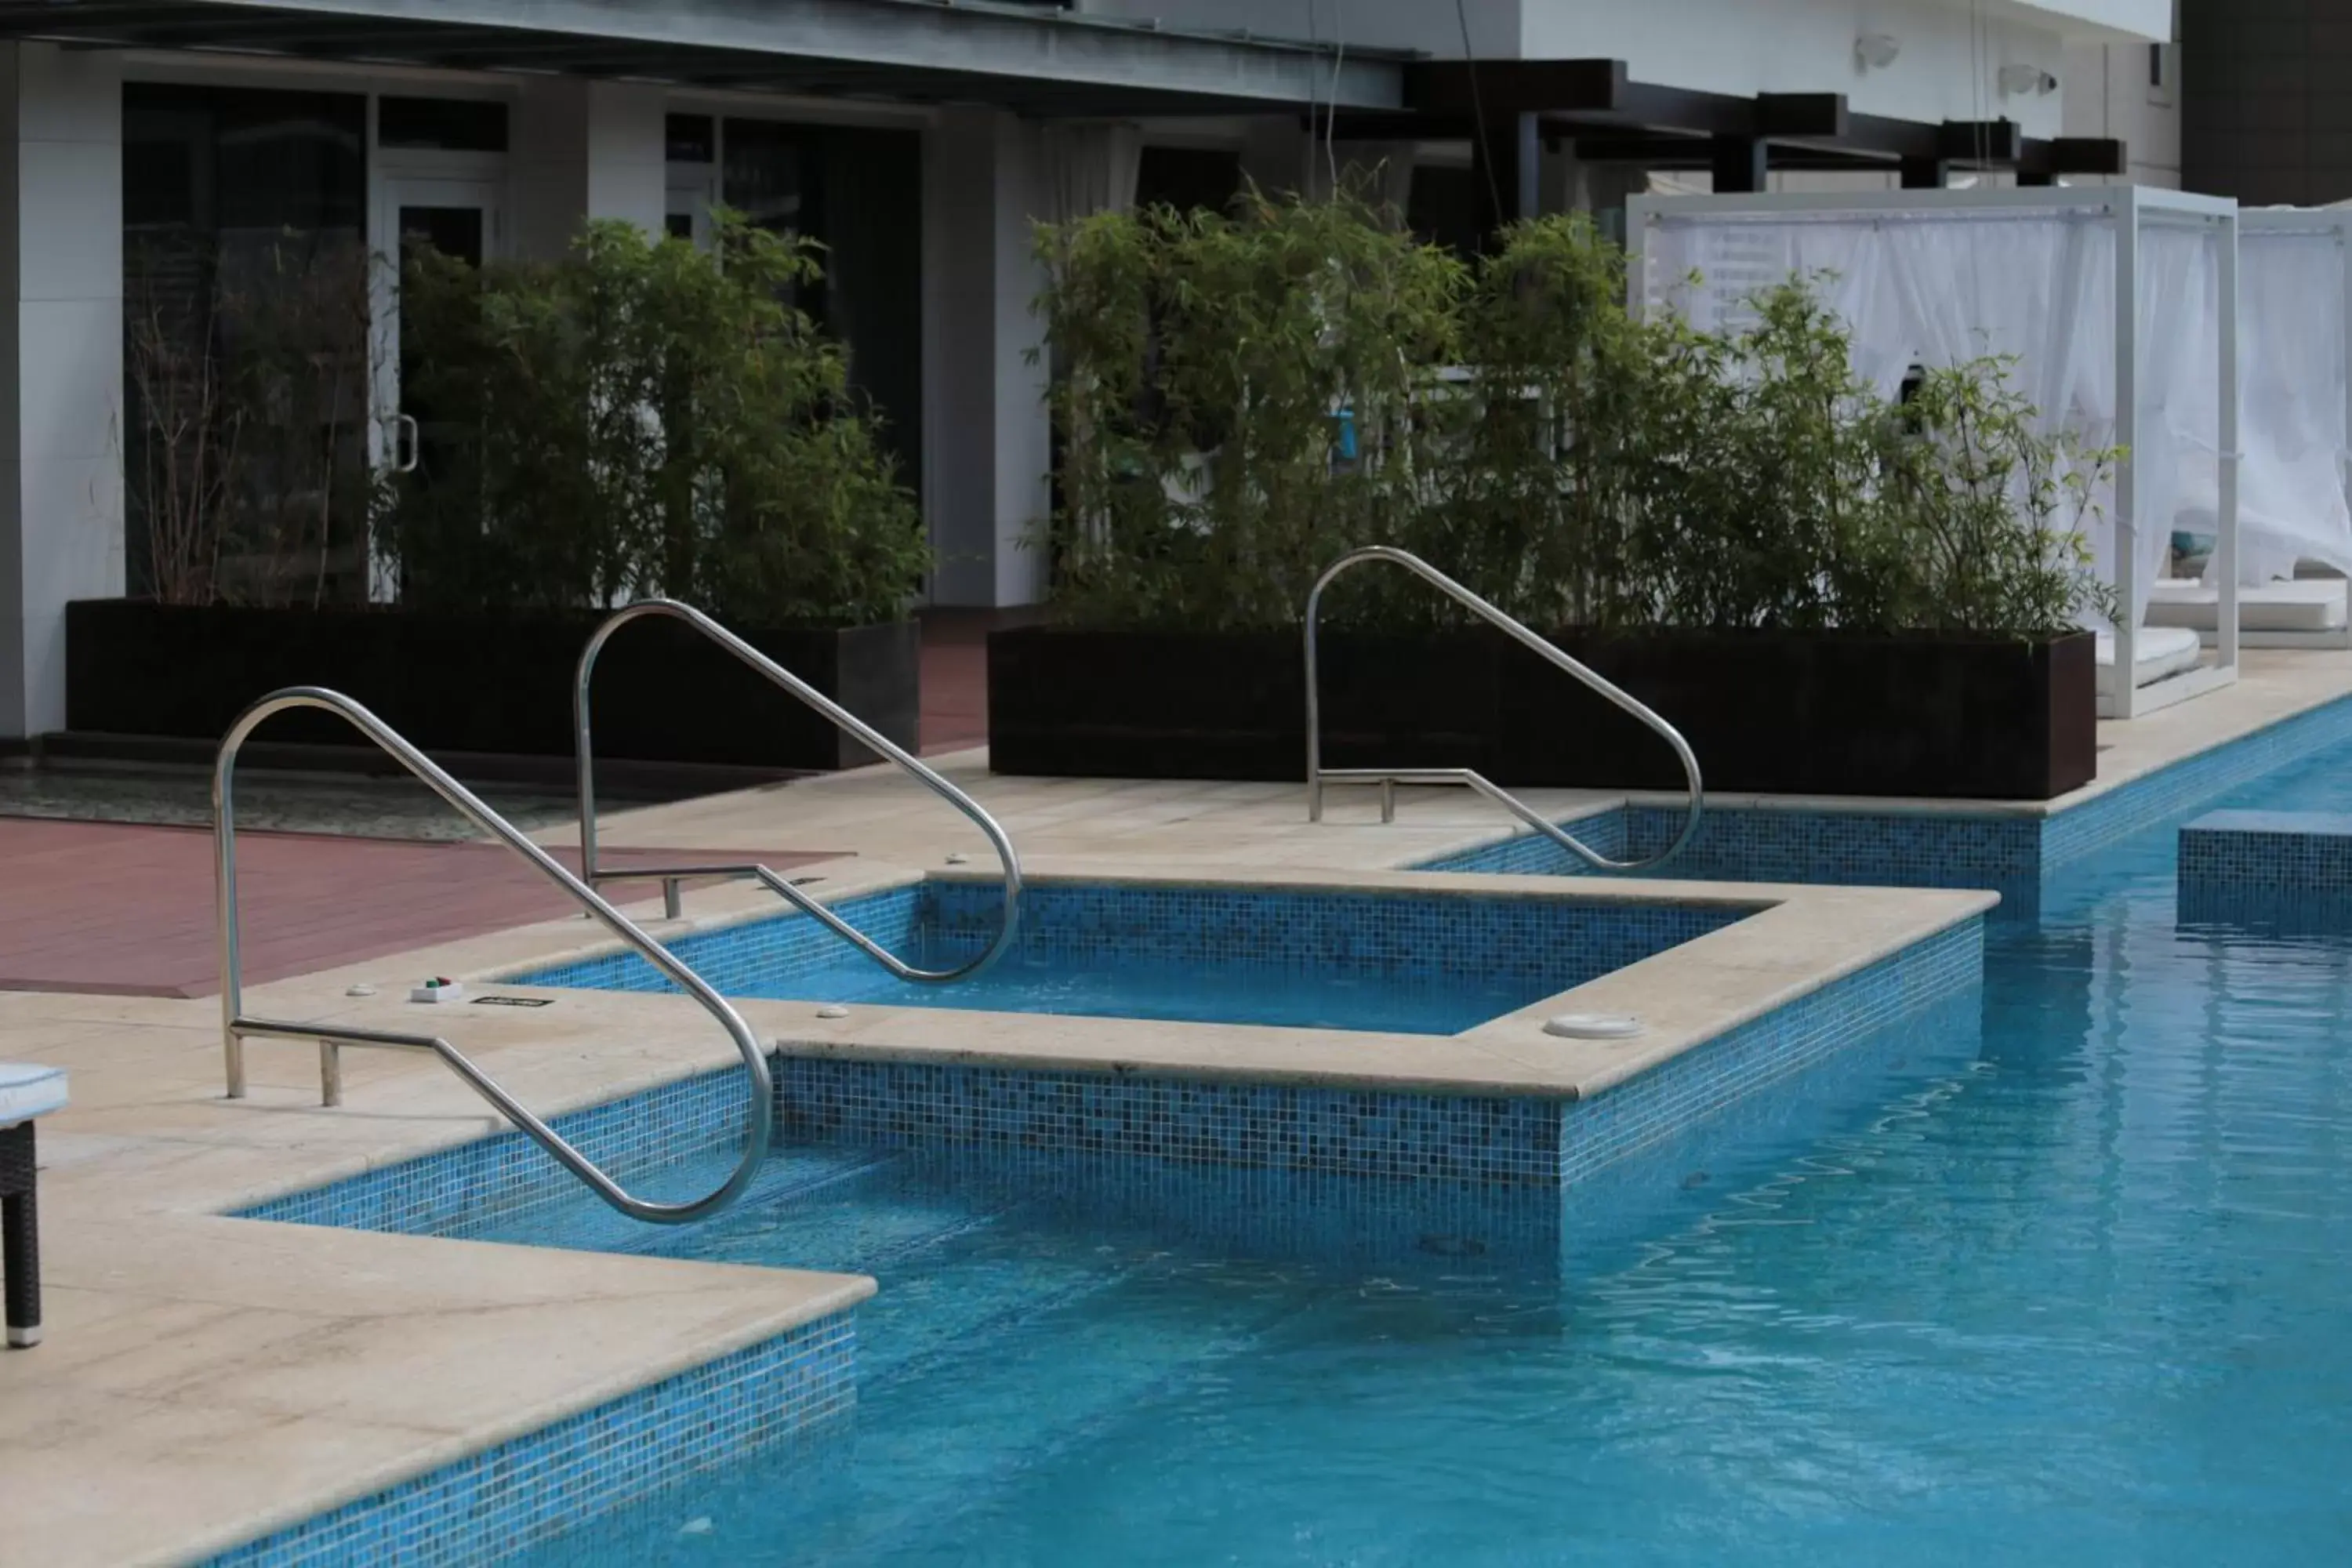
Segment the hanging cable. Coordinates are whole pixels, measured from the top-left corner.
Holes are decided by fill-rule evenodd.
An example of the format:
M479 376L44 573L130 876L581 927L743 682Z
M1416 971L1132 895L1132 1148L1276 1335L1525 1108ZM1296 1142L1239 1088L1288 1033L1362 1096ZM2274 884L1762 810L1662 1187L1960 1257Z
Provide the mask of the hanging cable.
M1466 0L1454 0L1464 52L1464 60L1472 99L1475 133L1480 161L1484 166L1493 209L1499 221L1507 217L1495 168L1495 162L1481 96L1475 57L1466 9Z
M1339 184L1339 167L1336 158L1336 134L1338 106L1346 48L1344 28L1343 0L1332 0L1335 48L1325 143L1328 168L1333 194L1338 195Z

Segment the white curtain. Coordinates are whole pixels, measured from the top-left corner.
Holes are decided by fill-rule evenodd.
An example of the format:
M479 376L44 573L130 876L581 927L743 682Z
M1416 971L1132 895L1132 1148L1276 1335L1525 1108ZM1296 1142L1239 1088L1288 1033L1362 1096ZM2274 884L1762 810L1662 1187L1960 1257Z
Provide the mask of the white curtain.
M1058 225L1103 212L1130 212L1135 205L1142 144L1140 128L1126 123L1059 123L1047 126L1042 134L1048 217Z
M2292 574L2298 561L2315 561L2352 574L2352 509L2347 509L2344 480L2347 384L2346 299L2347 256L2338 235L2248 227L2242 232L2240 258L2241 469L2240 582L2255 584ZM2214 531L2209 513L2183 517L2183 526L2205 534Z
M2219 513L2219 416L2220 273L2218 238L2207 226L2145 226L2139 240L2140 299L2137 352L2140 400L2133 448L2142 592L2135 609L2145 609L2147 585L2161 567L2174 531L2213 531Z
M1791 275L1835 274L1818 286L1850 329L1856 373L1890 396L1913 365L1939 370L1990 354L2013 358L2012 384L2033 405L2046 428L2071 430L2087 448L2113 446L2116 426L2115 313L2116 235L2106 219L2090 211L1955 210L1769 217L1666 217L1645 236L1644 294L1706 330L1740 323L1747 297ZM2209 520L2217 496L2219 277L2217 240L2208 228L2149 224L2142 230L2138 359L2141 406L2135 470L2137 504L2135 625L2141 621L2179 515L2203 501ZM2103 487L2083 525L2103 577L2117 577L2112 487Z

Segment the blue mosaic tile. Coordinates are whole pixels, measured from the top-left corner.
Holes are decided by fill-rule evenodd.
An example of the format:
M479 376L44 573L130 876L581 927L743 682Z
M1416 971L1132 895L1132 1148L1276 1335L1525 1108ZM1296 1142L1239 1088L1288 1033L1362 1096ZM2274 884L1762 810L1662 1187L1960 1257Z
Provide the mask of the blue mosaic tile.
M1990 889L2010 899L2031 900L2038 888L2040 826L2036 818L2011 816L1969 817L1887 813L1825 812L1736 807L1713 809L1703 817L1699 832L1675 862L1652 874L1681 879L1871 886ZM1416 868L1439 871L1583 876L1596 874L1553 841L1536 834L1523 836L1442 858ZM1595 847L1613 839L1612 858L1637 858L1661 853L1681 829L1685 815L1679 808L1636 805L1569 826ZM1614 820L1611 832L1591 832L1596 821Z
M1744 806L1710 808L1695 841L1675 862L1654 874L1685 879L1869 886L1980 888L2001 894L2000 918L2034 918L2055 878L2078 861L2289 763L2352 738L2352 699L2324 706L2155 772L2077 805L2047 816L1768 809ZM1586 876L1590 870L1547 838L1523 834L1426 863L1421 870ZM1678 807L1637 804L1601 816L1580 819L1570 829L1597 847L1613 841L1617 858L1656 853L1669 843L1683 816Z
M1559 1247L1571 1212L1675 1141L1721 1135L1733 1109L1756 1112L1777 1093L1981 983L1982 921L1975 920L1851 975L1586 1103L1558 1097L1465 1096L1054 1072L819 1057L779 1057L775 1075L783 1131L814 1140L918 1149L965 1162L995 1180L1097 1182L1164 1208L1165 1178L1209 1169L1262 1175L1264 1207L1307 1205L1315 1214L1260 1215L1237 1238L1267 1247L1345 1246L1385 1257L1410 1249L1470 1258ZM551 1537L710 1466L829 1421L854 1399L854 1330L843 1313L343 1507L216 1559L246 1568L394 1561L440 1566L481 1561ZM248 1208L247 1215L464 1236L515 1216L500 1187L520 1179L531 1203L566 1180L505 1134ZM558 1126L618 1163L675 1161L735 1130L740 1072L709 1074L565 1118ZM1184 1212L1212 1233L1231 1220L1234 1194L1211 1184Z
M270 1199L236 1211L235 1217L393 1232L465 1237L510 1219L518 1209L561 1200L577 1191L577 1179L528 1136L511 1130L331 1183ZM740 1066L698 1076L551 1120L554 1130L626 1187L672 1168L695 1154L740 1150L746 1127L747 1072ZM657 1180L643 1195L665 1198Z
M1442 1096L1277 1084L1229 1082L789 1055L778 1058L779 1125L796 1137L888 1146L991 1148L1015 1161L1034 1153L1111 1155L1386 1178L1569 1186L1674 1128L1689 1126L1942 997L1982 981L1983 921L1975 918L1738 1029L1588 1104L1553 1098Z
M1649 1072L1566 1109L1560 1145L1559 1184L1571 1196L1584 1182L1654 1144L1685 1136L1783 1079L1804 1073L1937 1002L1982 985L1985 921L1975 917L1707 1042Z
M1380 1177L1549 1185L1556 1178L1559 1100L1433 1095L1298 1085L1234 1082L785 1055L778 1059L779 1124L789 1136L895 1147L958 1146L995 1150L1013 1161L1035 1153L1108 1155Z
M1545 896L1291 890L1188 885L1049 882L1034 886L1025 894L1015 958L1094 963L1136 959L1219 963L1415 979L1438 979L1467 971L1487 980L1525 983L1535 996L1563 991L1729 924L1746 911L1662 901L1637 905ZM936 880L842 902L835 912L913 963L937 966L959 962L981 952L998 930L1003 898L995 883ZM837 965L851 950L814 919L794 911L678 940L672 951L723 993L733 995L792 996L796 984ZM631 991L672 991L677 987L635 952L620 951L510 977L512 984Z
M2271 893L2352 893L2352 816L2278 811L2224 811L2210 813L2182 826L2179 836L2178 879L2183 892L2199 888L2228 888Z
M2178 818L2231 790L2321 750L2352 739L2352 700L2342 700L2276 723L2243 738L2173 764L2049 819L2042 841L2042 874L2045 879L2066 866L2141 831Z
M461 1568L505 1558L698 1473L730 1464L817 1429L855 1406L856 1332L850 1312L822 1318L212 1558L211 1568L367 1568L394 1563L408 1568Z

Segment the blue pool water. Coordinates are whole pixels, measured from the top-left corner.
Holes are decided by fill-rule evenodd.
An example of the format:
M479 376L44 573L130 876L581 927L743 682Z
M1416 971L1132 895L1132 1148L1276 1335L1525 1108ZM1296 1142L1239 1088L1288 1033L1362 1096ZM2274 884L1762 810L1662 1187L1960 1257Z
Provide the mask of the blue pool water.
M1309 1247L1286 1259L1135 1213L1082 1215L1066 1193L949 1178L902 1155L789 1149L738 1212L684 1233L635 1230L583 1203L519 1223L512 1238L870 1271L882 1293L861 1311L861 1408L834 1430L626 1511L542 1551L540 1564L1527 1564L2343 1563L2352 1552L2352 939L2176 926L2169 828L2085 862L2034 922L1993 931L1982 1021L1955 1063L1928 1058L1829 1124L1760 1142L1751 1162L1696 1172L1626 1247L1540 1270L1442 1244L1364 1264ZM2352 789L2352 753L2337 752L2236 795L2228 804L2332 810Z
M1433 1034L1455 1034L1731 923L1745 911L1699 904L1623 905L1559 897L1412 895L1056 882L1032 885L1024 901L1020 940L1003 961L972 979L946 986L900 981L798 912L679 940L677 954L730 996ZM840 914L907 963L946 969L982 951L1000 927L1003 897L996 884L937 881L843 902ZM517 984L628 990L673 989L636 954L618 953L517 977Z

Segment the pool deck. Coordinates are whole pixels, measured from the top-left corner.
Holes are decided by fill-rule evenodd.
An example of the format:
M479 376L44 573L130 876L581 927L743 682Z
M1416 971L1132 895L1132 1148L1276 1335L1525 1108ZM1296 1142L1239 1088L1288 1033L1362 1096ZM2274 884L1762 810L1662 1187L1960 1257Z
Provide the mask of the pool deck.
M216 1001L24 991L0 994L0 1057L68 1068L74 1104L40 1126L47 1342L0 1361L0 1562L72 1565L179 1562L226 1547L863 1299L866 1279L224 1220L219 1211L494 1131L490 1111L437 1063L401 1054L347 1051L347 1107L319 1109L314 1053L299 1044L254 1042L250 1100L223 1100ZM754 1026L799 1048L1161 1066L1171 1070L1459 1084L1567 1096L1591 1092L1922 932L1968 918L1981 894L1618 881L1579 884L1573 896L1727 900L1769 910L1583 987L1578 1006L1642 1014L1651 1032L1628 1047L1550 1041L1519 1014L1457 1037L1349 1036L1302 1041L1300 1032L963 1016L868 1007L822 1024L803 1003L747 1004ZM941 762L1002 818L1038 874L1394 884L1399 868L1499 837L1508 820L1462 792L1406 791L1396 824L1381 826L1371 791L1336 792L1326 824L1308 826L1297 785L998 779L969 751ZM990 856L976 833L928 793L892 773L867 771L608 816L603 835L614 847L746 851L782 844L824 846L852 857L811 865L830 897L932 872L985 875ZM611 1099L732 1060L727 1040L677 997L575 993L547 1010L463 1009L441 1026L528 1102L550 1110ZM2239 686L2128 724L2101 724L2101 791L2352 691L2352 653L2251 652ZM426 973L495 973L584 943L584 922L562 920L352 961L249 989L249 1012L415 1021L389 987ZM773 903L733 884L688 891L687 926L734 921ZM1534 791L1530 800L1556 818L1611 806L1622 793ZM349 1000L344 986L363 978L388 994ZM1558 881L1528 878L1530 894L1567 896ZM1905 802L1895 809L1990 809Z

